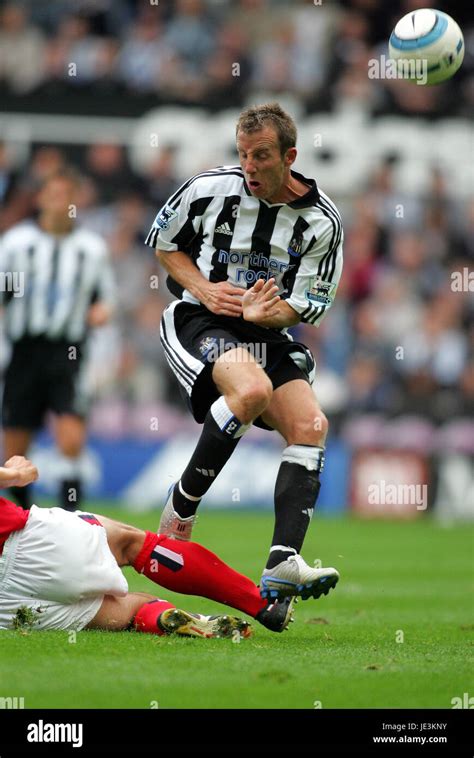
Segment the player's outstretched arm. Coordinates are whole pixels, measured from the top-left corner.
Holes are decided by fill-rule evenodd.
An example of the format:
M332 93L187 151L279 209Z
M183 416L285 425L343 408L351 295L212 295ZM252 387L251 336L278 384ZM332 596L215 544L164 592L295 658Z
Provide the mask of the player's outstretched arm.
M242 299L243 317L246 321L252 322L259 325L271 328L283 328L292 326L300 322L300 315L290 306L286 302L281 300L278 294L278 287L275 283L275 279L271 278L267 281L261 278L259 278L253 287L246 291Z
M23 487L35 481L38 477L38 470L31 461L22 456L12 456L0 469L0 487Z
M242 313L242 298L243 290L227 282L209 282L201 273L187 254L182 251L167 252L157 249L156 253L158 260L172 278L187 290L207 308L216 315L232 316L239 317Z

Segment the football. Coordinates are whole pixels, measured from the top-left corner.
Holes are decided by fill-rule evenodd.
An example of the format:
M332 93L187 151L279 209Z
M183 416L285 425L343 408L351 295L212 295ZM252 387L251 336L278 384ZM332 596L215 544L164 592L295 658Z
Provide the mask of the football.
M398 69L404 73L407 79L413 81L417 79L419 83L425 83L431 85L443 82L451 78L461 66L464 55L464 39L459 25L446 13L434 9L427 8L416 10L405 15L397 23L390 37L389 44L389 50L390 58L396 61ZM420 73L422 69L424 78L420 81Z

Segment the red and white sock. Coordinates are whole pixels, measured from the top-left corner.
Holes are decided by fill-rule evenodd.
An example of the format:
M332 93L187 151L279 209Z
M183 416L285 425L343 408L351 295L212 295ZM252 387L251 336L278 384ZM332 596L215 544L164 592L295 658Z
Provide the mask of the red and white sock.
M249 578L235 571L214 554L198 543L181 541L147 531L143 546L134 563L134 568L140 573L144 574L155 583L172 591L209 598L242 611L253 617L268 604L261 598L258 588Z
M158 620L163 611L176 607L172 603L160 599L156 599L147 602L142 605L136 614L133 620L133 625L136 631L140 632L156 634L161 636L167 634L159 627Z

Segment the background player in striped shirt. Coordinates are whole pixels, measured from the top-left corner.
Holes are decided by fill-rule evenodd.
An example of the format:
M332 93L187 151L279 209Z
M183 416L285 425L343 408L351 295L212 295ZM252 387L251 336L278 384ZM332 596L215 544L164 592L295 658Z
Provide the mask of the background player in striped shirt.
M147 239L170 276L170 289L181 298L164 311L160 336L168 361L186 394L196 420L205 425L190 462L168 498L160 523L159 532L189 540L199 502L234 451L239 440L252 423L279 431L286 443L275 487L275 527L269 556L259 585L263 596L281 598L291 595L319 597L337 583L339 575L335 568L317 569L307 566L300 553L320 487L328 423L313 392L314 360L308 348L289 337L287 328L302 322L318 325L333 302L342 267L342 224L336 207L314 182L291 168L297 156L295 123L276 103L249 108L239 116L236 132L240 166L219 167L191 178L169 200L156 219Z
M280 604L261 599L257 586L249 578L235 571L216 555L197 543L185 543L113 520L102 515L33 506L30 510L25 510L0 497L0 629L11 629L16 622L30 622L34 630L54 629L68 630L99 629L117 631L130 629L159 635L175 633L195 637L249 636L249 623L237 617L226 615L205 616L178 609L171 603L146 593L130 592L120 567L131 566L160 586L185 594L200 595L243 611L274 632L284 632L292 618L292 598ZM0 469L0 487L13 484L22 487L38 478L37 468L22 456L13 456Z
M86 437L87 396L83 369L89 329L105 324L111 316L114 303L114 286L106 244L100 236L75 225L74 202L78 179L72 170L63 170L47 179L37 195L38 219L21 222L5 233L0 245L0 272L19 286L0 293L0 305L3 299L6 335L12 346L12 355L6 371L2 410L5 458L26 454L34 433L42 426L46 411L54 412L54 437L62 456L61 464L62 476L59 500L63 508L77 507L81 497L79 459ZM21 489L13 487L11 491L13 498L25 508L32 502L27 488Z

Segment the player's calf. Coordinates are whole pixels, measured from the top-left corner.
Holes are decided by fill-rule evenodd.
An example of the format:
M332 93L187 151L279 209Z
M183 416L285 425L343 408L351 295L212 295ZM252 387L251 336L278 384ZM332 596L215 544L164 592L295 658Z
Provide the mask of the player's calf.
M248 401L251 396L257 404L251 414L248 407L242 417L236 407L240 407L237 401L229 406L228 398L223 395L214 402L207 413L202 433L196 448L180 480L170 491L160 520L159 533L181 540L190 540L195 518L195 514L201 500L231 456L243 434L247 431L252 420L259 412L260 405L268 400L268 387L265 383L264 390L256 389L253 381L252 387L247 382L247 395L243 392ZM261 370L263 382L271 385Z

